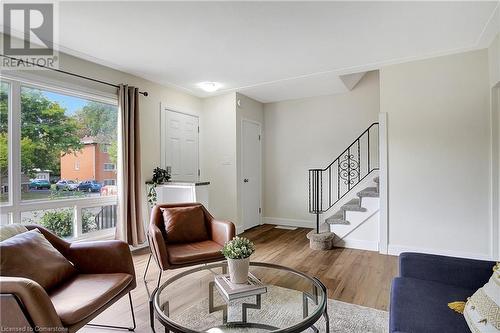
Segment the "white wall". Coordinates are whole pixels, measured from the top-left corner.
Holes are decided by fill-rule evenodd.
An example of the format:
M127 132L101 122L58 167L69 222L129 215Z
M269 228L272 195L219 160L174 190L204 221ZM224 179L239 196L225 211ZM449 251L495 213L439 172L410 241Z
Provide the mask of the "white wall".
M314 227L313 216L308 213L308 169L316 167L324 167L340 154L356 137L372 123L377 121L379 110L379 79L378 72L369 72L353 90L344 94L332 95L264 104L264 121L265 125L263 169L264 179L264 200L263 215L269 222L275 218L287 220L288 224L303 225L310 220L310 227Z
M498 34L488 49L489 61L490 84L491 87L495 86L500 84L500 34Z
M488 50L476 51L385 67L380 70L380 94L381 112L388 113L389 205L389 251L396 254L403 250L413 250L476 257L491 257L492 225L490 201L491 163L490 119L488 65Z
M234 93L203 99L203 126L200 126L200 137L202 138L201 153L201 157L204 167L201 172L202 179L210 181L209 192L209 207L212 214L220 219L228 219L238 225L237 193L237 160L236 156L237 152L236 137L236 113L235 109L236 97Z

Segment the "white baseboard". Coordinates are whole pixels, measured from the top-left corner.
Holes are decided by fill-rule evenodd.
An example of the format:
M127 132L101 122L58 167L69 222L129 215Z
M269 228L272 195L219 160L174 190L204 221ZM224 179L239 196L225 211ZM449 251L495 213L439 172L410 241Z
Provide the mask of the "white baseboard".
M236 231L236 235L238 235L244 232L244 227L240 225L238 225L234 228L236 229L235 233Z
M307 228L311 229L315 228L315 221L309 220L303 220L282 218L268 217L263 217L263 223L268 224L286 226ZM345 239L340 242L335 244L336 246L348 248L365 250L374 251L378 251L378 242L374 241L359 240L353 239Z
M378 242L374 241L363 240L351 239L345 239L334 242L336 243L333 244L338 247L342 247L347 248L363 250L374 251L378 252L379 248L379 246Z
M309 228L311 229L316 227L316 225L315 221L309 220L288 219L286 218L264 217L263 216L262 221L265 224L269 224L287 226Z
M389 244L388 247L388 254L397 256L404 252L413 252L431 254L441 255L448 256L473 259L482 260L493 260L489 254L470 253L450 250L434 249L411 247L406 246Z

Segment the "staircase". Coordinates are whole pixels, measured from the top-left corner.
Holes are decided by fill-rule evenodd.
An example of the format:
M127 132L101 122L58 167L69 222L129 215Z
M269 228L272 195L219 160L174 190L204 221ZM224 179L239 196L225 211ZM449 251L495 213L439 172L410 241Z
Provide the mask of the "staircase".
M343 240L359 228L373 219L379 208L378 145L378 123L374 123L360 135L332 162L324 169L309 169L309 212L316 215L316 229L308 234L310 241L311 248L324 250L333 248L334 243L342 244ZM322 222L320 216L327 213L328 217Z
M356 194L357 198L352 199L345 204L341 206L339 210L330 217L324 221L329 225L349 225L351 224L347 216L349 212L367 212L367 208L363 207L362 203L364 198L379 198L379 177L377 176L372 179L376 183L376 187L367 187Z

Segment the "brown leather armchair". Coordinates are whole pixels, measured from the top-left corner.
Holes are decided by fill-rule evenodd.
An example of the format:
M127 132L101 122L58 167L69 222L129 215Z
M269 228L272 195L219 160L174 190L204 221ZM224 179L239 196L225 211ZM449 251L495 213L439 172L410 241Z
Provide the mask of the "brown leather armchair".
M87 324L98 315L128 293L132 315L133 327L125 327L105 325L91 325L95 326L127 329L132 332L136 327L130 291L136 287L135 271L130 250L126 243L119 241L103 241L72 243L66 242L41 226L33 225L27 225L28 230L37 228L54 247L75 266L76 272L71 278L46 291L40 284L28 278L7 276L0 276L0 313L2 320L2 327L25 328L29 327L43 331L47 330L57 332L75 332ZM51 274L50 270L45 274Z
M182 204L168 204L156 205L152 210L150 223L147 234L151 251L144 275L144 281L152 256L153 256L160 269L160 274L158 280L158 286L161 278L161 273L166 270L223 260L224 256L220 252L225 242L230 241L235 235L235 227L233 223L229 221L220 221L215 219L201 203L184 203ZM167 233L167 228L164 221L164 214L163 210L177 210L180 208L193 208L197 210L201 210L202 214L198 214L192 211L182 214L183 223L190 224L185 226L185 232L171 240L173 236ZM198 223L200 218L203 219L203 224L207 232L206 237L202 237L197 241L184 240L183 238L193 238L189 234L192 230L188 230L191 226ZM180 214L175 214L170 217L174 223L181 219Z

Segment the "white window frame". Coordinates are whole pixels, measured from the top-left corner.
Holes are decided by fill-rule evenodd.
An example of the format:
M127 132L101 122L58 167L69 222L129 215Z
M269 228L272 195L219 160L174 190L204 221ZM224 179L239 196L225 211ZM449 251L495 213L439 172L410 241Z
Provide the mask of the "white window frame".
M0 76L1 81L8 83L10 86L8 112L8 183L9 193L7 202L0 203L1 214L8 214L9 223L21 223L21 212L50 209L71 208L74 214L72 240L96 238L108 238L115 234L113 228L84 234L82 227L82 208L98 207L118 204L118 196L93 197L74 199L46 200L21 200L21 186L15 186L21 184L21 162L20 158L21 122L21 101L20 96L21 86L27 86L48 91L105 103L117 106L118 102L116 95L105 93L82 87L46 78L32 74L13 72L6 75L3 72Z

